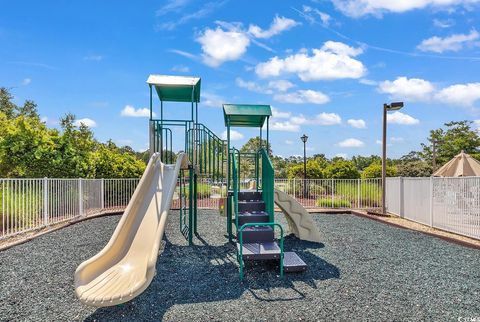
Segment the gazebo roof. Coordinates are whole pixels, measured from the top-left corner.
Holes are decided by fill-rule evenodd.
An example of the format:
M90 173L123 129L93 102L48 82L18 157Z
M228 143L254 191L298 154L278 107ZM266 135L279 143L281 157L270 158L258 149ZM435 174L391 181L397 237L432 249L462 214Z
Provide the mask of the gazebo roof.
M224 114L225 125L229 124L234 127L263 127L266 118L271 116L272 114L270 105L260 105L238 104L223 104L223 108Z
M161 101L184 102L200 102L200 95L201 79L198 77L172 76L168 75L150 75L147 80L148 85L154 86Z
M432 176L443 177L455 177L476 176L480 176L480 162L475 159L463 151L436 171Z

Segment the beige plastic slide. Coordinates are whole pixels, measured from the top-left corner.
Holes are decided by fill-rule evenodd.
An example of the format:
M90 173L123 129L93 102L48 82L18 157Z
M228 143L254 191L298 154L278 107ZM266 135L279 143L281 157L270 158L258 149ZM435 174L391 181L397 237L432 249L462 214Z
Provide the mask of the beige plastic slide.
M156 273L156 264L168 214L175 189L180 168L185 168L188 162L185 154L180 152L175 165L166 165L160 162L160 156L157 152L151 157L144 173L108 244L96 255L79 265L75 273L75 288L77 297L85 304L98 307L111 306L126 302L131 300L143 292L150 284Z
M292 197L282 191L275 189L274 198L276 204L282 211L284 213L292 233L300 239L308 241L317 242L321 242L320 234L311 215L307 212L305 208Z

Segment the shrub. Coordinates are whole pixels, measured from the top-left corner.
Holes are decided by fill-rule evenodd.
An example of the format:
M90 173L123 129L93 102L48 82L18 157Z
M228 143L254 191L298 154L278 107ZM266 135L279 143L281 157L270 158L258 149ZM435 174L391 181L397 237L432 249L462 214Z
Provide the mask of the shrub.
M362 180L360 186L360 190L359 192L358 182L354 181L350 182L340 182L335 185L335 195L340 196L344 199L350 200L350 202L356 204L358 200L358 195L360 191L360 203L364 205L375 206L380 203L381 195L381 186L378 184L370 182L366 182Z
M316 206L321 207L341 208L349 208L352 206L351 205L350 201L341 199L337 199L325 198L321 198L316 200Z

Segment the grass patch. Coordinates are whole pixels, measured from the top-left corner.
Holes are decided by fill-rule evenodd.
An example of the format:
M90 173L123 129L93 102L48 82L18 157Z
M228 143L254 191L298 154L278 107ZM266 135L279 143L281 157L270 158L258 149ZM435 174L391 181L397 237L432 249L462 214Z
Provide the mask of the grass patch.
M334 208L350 208L351 206L351 202L347 200L339 199L323 198L321 198L316 200L316 206L321 207L325 207L325 208L329 207Z

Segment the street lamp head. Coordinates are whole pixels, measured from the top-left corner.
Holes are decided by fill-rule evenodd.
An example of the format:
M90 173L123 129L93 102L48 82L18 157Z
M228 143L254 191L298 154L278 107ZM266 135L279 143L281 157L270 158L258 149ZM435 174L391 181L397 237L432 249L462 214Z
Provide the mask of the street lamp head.
M302 142L305 143L307 142L308 136L304 134L303 135L301 138Z
M401 109L403 106L404 108L404 103L402 102L393 102L389 104L384 104L385 109L388 111L393 111Z

